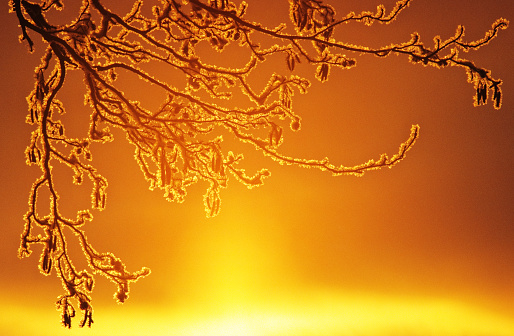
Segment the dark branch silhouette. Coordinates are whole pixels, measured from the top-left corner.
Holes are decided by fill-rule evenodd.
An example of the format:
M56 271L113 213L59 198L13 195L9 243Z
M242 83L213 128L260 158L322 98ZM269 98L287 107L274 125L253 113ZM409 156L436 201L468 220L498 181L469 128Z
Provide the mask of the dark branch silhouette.
M123 16L104 6L100 0L83 0L80 12L68 25L54 25L46 19L45 13L63 8L62 0L45 0L35 4L24 0L10 0L11 9L17 16L21 30L21 40L27 41L30 52L35 48L34 35L39 35L47 45L40 64L35 70L35 88L27 97L29 108L28 123L35 126L30 143L26 150L27 164L39 166L42 175L32 184L19 253L20 257L30 256L32 244L43 244L39 267L46 276L54 270L62 281L65 291L58 299L63 325L69 328L76 313L74 300L84 316L79 326L92 325L91 293L94 286L94 274L102 274L117 285L115 299L121 303L128 298L129 284L150 273L149 268L130 273L123 262L111 253L98 253L88 241L83 228L93 217L89 209L79 211L74 219L65 217L59 212L59 194L56 188L51 164L63 164L74 172L73 183L79 185L87 178L92 182L91 208L101 210L105 209L107 181L92 164L91 143L113 141L109 126L122 129L135 149L135 157L151 189L160 188L169 201L183 202L188 186L200 181L207 182L208 187L204 197L205 211L210 218L220 211L220 190L226 187L230 174L249 188L260 185L270 173L265 168L249 175L241 167L243 156L226 150L222 145L221 129L241 141L251 144L265 155L281 163L316 168L338 175L361 175L366 171L393 166L403 159L419 136L419 125L413 125L408 138L391 158L384 153L377 159L355 166L335 165L327 159L320 160L289 157L279 153L286 125L294 132L301 130L301 118L293 111L294 92L305 93L310 85L309 81L294 74L295 66L302 61L315 66L315 77L322 82L327 81L333 68L349 69L356 66L356 59L342 53L369 54L382 58L395 54L407 56L410 62L440 68L455 66L463 68L476 91L475 105L486 104L489 96L497 110L502 104L501 80L494 78L490 72L461 57L460 53L479 48L489 43L509 22L504 19L497 20L481 40L468 42L464 40L464 27L458 26L455 35L445 40L435 37L433 45L425 45L415 32L407 42L376 48L350 44L334 38L334 31L349 22L390 24L412 1L401 0L389 11L381 4L375 12L350 13L340 18L333 7L320 0L289 0L289 27L284 23L272 29L245 18L247 4L223 0L161 0L147 16L141 0L135 2L130 12ZM69 71L81 71L86 91L86 102L91 110L89 132L82 138L69 138L59 116L65 112L65 107L57 97ZM118 88L119 76L138 76L142 85L152 85L166 95L159 108L151 111ZM220 66L198 56L196 47L208 44L215 52L222 52L233 43L246 52L246 63L238 69ZM249 81L249 75L272 55L283 55L290 73L272 75L263 89L259 91ZM91 270L78 271L69 257L66 236L70 231L78 238ZM146 64L154 64L181 74L182 78L172 83L147 72ZM50 208L46 215L36 211L36 203L45 189L49 192ZM237 106L231 98L242 93L250 107ZM272 47L264 47L254 41L266 38Z

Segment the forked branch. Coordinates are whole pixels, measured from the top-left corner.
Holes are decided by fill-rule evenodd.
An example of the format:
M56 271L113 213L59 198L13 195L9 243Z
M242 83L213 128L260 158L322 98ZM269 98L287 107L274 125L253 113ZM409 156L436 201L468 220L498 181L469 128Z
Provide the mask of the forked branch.
M91 293L94 286L94 274L101 274L117 285L116 300L122 303L128 298L129 284L150 273L146 267L136 272L128 272L123 262L112 254L97 252L87 240L83 226L94 217L89 209L78 211L75 219L67 218L60 213L59 206L62 202L56 189L52 165L56 163L69 167L74 172L73 183L80 186L87 177L92 183L91 208L101 210L106 207L108 182L92 164L91 143L113 141L110 126L123 130L135 149L134 156L151 188L160 188L169 201L183 202L189 186L200 181L208 182L204 202L207 216L217 216L221 206L220 190L226 187L230 174L248 187L260 186L270 174L265 168L249 175L240 166L244 157L224 148L222 134L250 144L279 163L324 170L336 175L361 175L366 171L393 166L403 159L419 135L419 125L412 126L410 136L392 157L383 154L377 159L354 166L335 165L327 159L305 159L285 156L278 150L284 139L285 129L300 131L301 119L293 109L293 94L307 92L311 82L294 74L296 65L303 61L315 66L314 77L323 82L328 80L333 68L349 69L356 66L356 59L345 54L371 54L382 58L394 54L407 56L411 62L436 67L456 66L464 68L475 90L475 105L485 104L490 96L496 109L502 104L501 81L492 76L491 72L460 56L460 52L482 48L509 25L506 19L498 19L481 40L468 42L464 40L464 28L459 26L454 36L444 40L436 36L433 46L426 46L415 32L407 42L375 48L352 44L335 38L335 31L347 23L392 23L412 0L400 0L390 11L380 4L375 12L350 13L339 19L334 7L319 0L289 0L290 29L285 23L271 29L246 17L247 4L223 0L163 0L153 6L150 14L141 0L136 1L129 14L121 15L104 6L100 0L83 0L79 14L64 25L55 25L47 19L46 12L63 8L62 0L47 0L35 3L24 0L10 0L11 9L17 16L21 29L21 39L27 41L31 52L35 46L32 35L39 35L47 45L41 63L35 70L35 88L27 97L29 112L27 122L35 127L26 153L27 163L40 167L41 175L32 185L19 254L21 258L30 255L32 244L44 245L40 260L40 272L49 275L53 269L61 279L65 292L58 300L64 326L71 327L71 320L76 314L74 299L83 313L81 327L92 323ZM85 100L91 110L89 132L81 138L70 138L60 117L66 110L58 98L69 70L82 73L85 86ZM130 77L137 77L141 84L158 90L164 98L159 108L152 110L122 91L118 84ZM257 88L250 80L250 75L273 55L282 55L291 74L271 75L264 88ZM203 45L209 45L214 52L229 52L227 46L237 44L241 52L237 57L246 59L239 68L210 64L209 57L200 57L196 50ZM78 238L90 270L79 271L70 259L66 237L70 232ZM46 188L51 206L46 214L35 206ZM166 72L173 72L178 80L170 82L160 76ZM236 104L235 95L247 97L246 104ZM151 74L149 64L163 69L157 75ZM267 38L271 46L264 47L255 41Z

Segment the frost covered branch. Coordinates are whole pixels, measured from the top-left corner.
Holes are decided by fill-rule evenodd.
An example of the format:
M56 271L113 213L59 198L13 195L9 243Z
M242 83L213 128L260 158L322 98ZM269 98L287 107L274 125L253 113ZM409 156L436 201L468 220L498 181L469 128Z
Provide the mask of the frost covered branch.
M502 104L501 81L492 76L490 72L461 57L461 53L484 46L509 24L505 19L498 19L481 40L468 42L464 40L464 28L459 26L454 36L444 40L435 36L432 46L426 46L416 32L404 43L375 48L351 44L336 39L333 32L347 22L390 24L412 1L401 0L389 11L381 4L375 12L350 13L339 19L334 7L319 0L289 0L290 28L285 23L271 29L246 18L247 3L224 0L163 0L149 7L140 0L135 2L129 14L121 15L111 10L99 0L84 0L77 16L64 25L53 25L45 15L49 11L62 9L64 0L49 0L33 3L23 0L10 0L11 9L17 16L21 29L21 39L26 41L31 51L35 48L32 35L40 35L47 45L40 64L35 70L35 88L27 97L29 108L27 122L35 127L26 153L27 163L40 167L41 175L32 185L19 254L21 258L30 255L32 244L43 244L39 270L48 276L53 269L61 279L66 293L57 299L64 326L71 327L71 318L75 316L74 298L83 312L82 326L93 323L91 299L95 274L101 274L117 284L116 300L123 303L128 296L129 284L148 274L149 269L129 273L121 260L110 253L99 253L89 244L83 226L94 217L88 209L79 211L75 219L66 218L59 211L60 197L55 185L52 164L62 164L74 171L73 183L80 186L86 178L92 182L91 209L105 209L107 181L92 164L91 143L113 141L109 126L121 129L135 149L134 156L151 188L161 189L169 201L183 202L188 186L201 181L208 182L203 204L208 217L216 216L220 210L220 190L226 187L230 175L249 187L261 185L270 174L265 168L249 175L241 166L243 155L234 153L223 146L223 133L250 144L279 163L318 168L336 175L361 175L366 171L392 166L401 161L419 136L419 127L414 125L408 138L390 159L386 154L357 166L335 165L328 160L294 158L281 154L279 148L284 140L284 130L288 128L295 132L301 129L301 119L293 109L294 93L306 93L311 82L294 74L296 65L302 61L315 66L315 77L322 82L327 81L332 68L348 69L356 66L356 59L345 54L375 55L381 58L394 54L407 56L410 62L437 67L456 66L464 68L475 89L475 105L485 104L490 96L496 109ZM91 108L89 133L80 138L69 138L59 116L65 112L65 106L57 99L69 71L82 72L85 89L85 102ZM138 78L140 85L159 89L163 99L160 107L152 110L122 91L118 84L131 77ZM256 88L248 77L273 55L282 55L291 73L271 75L263 89ZM228 67L212 63L208 57L200 57L198 50L209 46L213 52L225 52L231 46L237 45L244 61L239 67ZM69 231L78 238L91 271L79 271L70 260L66 237ZM35 207L44 190L49 191L50 211L43 215ZM177 78L173 83L161 76L166 71L172 72ZM246 103L236 103L234 96L246 97ZM272 44L266 47L256 42L264 39ZM162 68L155 76L150 66ZM37 228L43 231L39 234L32 232Z

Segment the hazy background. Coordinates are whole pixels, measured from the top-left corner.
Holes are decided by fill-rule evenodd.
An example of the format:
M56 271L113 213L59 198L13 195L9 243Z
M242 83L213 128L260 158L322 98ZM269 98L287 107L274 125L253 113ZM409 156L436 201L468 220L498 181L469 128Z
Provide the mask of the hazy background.
M514 49L514 26L500 33L499 37L481 50L462 55L491 70L494 77L503 79L504 106L499 112L489 105L473 108L473 91L462 68L435 69L409 64L405 57L359 57L357 69L333 71L325 85L314 81L308 95L295 95L294 108L303 118L301 133L286 132L283 153L306 158L330 158L334 163L359 164L386 152L392 155L408 136L411 124L421 125L421 136L405 161L393 168L368 173L363 177L334 177L322 172L280 165L256 152L251 146L237 146L247 154L249 168L268 167L273 174L262 187L250 190L232 180L222 194L222 213L214 219L205 219L202 198L206 185L199 184L190 189L184 204L168 203L158 190L152 193L132 157L133 151L119 131L113 144L95 146L94 162L109 182L107 208L85 227L90 242L100 251L111 251L126 262L130 271L149 266L153 274L131 286L130 299L121 307L112 298L116 286L98 277L93 297L95 323L91 330L79 330L76 317L72 331L62 330L54 302L63 290L55 274L45 278L38 272L39 247L30 258L19 260L16 256L31 184L39 174L39 169L26 166L24 154L33 127L24 123L27 111L25 97L33 87L33 69L39 62L42 43L32 56L20 42L15 14L7 14L7 2L0 9L2 23L0 145L1 194L0 275L0 334L5 335L111 334L244 335L376 335L509 335L514 329L514 73L511 66ZM428 46L436 34L445 39L453 35L459 23L465 26L467 40L479 39L500 16L514 21L514 3L510 0L415 0L392 25L346 25L339 29L342 40L374 46L406 41L416 30ZM250 1L248 16L275 25L288 8L287 1ZM66 121L88 120L89 110L82 105L83 87L71 86L64 90L68 112ZM86 203L90 189L77 187L62 192L63 207ZM336 8L340 17L348 11L374 10L380 1L348 1ZM301 74L314 74L315 67L300 67ZM277 61L282 72L287 73L284 61ZM395 1L382 1L390 11Z

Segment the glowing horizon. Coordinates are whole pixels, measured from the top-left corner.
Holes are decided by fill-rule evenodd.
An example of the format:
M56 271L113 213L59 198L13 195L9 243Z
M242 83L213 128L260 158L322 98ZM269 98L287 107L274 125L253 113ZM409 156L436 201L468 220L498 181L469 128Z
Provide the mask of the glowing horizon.
M140 306L101 308L102 317L97 326L100 330L75 328L71 330L52 328L55 321L52 317L53 312L49 310L41 314L34 308L23 307L14 301L7 301L10 307L7 313L3 307L0 322L7 325L5 316L10 316L9 327L0 329L5 335L22 335L16 331L22 329L25 334L31 331L40 336L51 335L87 334L102 335L120 334L128 336L146 334L158 336L163 335L259 336L276 335L320 336L345 335L373 336L377 335L442 336L480 336L484 335L511 336L514 329L514 322L505 316L489 312L479 308L442 298L430 298L412 297L400 299L396 297L348 293L340 293L334 294L333 290L319 291L309 294L304 291L294 298L295 303L289 298L275 297L271 302L235 305L233 304L210 307L180 305L174 308ZM27 316L41 316L27 325ZM133 322L127 321L127 316L138 316ZM13 311L24 312L13 316ZM50 328L48 332L43 331L45 327Z

